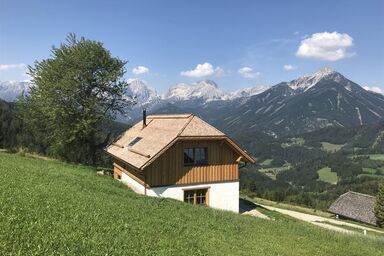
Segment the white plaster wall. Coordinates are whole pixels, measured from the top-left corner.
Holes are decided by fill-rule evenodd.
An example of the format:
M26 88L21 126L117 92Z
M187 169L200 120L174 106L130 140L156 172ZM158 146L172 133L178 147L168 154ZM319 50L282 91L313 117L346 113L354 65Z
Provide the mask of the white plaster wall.
M233 181L231 182L213 183L209 183L194 185L179 185L170 186L158 187L147 189L147 195L151 196L160 197L164 197L171 198L182 201L184 200L184 193L183 189L192 189L205 188L209 187L209 206L213 208L221 209L231 211L238 213L239 211L239 181Z
M129 187L134 191L137 193L142 194L146 193L145 192L145 189L143 185L139 183L123 172L121 172L121 181Z

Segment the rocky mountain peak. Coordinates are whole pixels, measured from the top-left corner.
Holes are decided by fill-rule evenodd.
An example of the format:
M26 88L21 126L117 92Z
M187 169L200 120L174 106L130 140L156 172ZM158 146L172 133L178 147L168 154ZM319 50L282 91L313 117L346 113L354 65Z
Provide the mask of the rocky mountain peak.
M345 79L341 74L328 67L324 67L312 75L299 77L300 78L290 81L288 84L289 87L295 90L298 90L305 91L309 89L315 85L322 80L334 80L335 82L339 82L343 79Z

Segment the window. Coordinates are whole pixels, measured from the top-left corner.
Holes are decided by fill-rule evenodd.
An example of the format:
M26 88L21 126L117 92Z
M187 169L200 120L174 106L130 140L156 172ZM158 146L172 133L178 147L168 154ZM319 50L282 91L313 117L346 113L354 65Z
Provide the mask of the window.
M208 206L208 188L204 189L190 190L184 190L184 202L193 204L194 205L204 205Z
M194 163L194 152L193 148L186 148L188 149L184 149L184 164L187 165L193 165Z
M208 164L207 149L208 148L185 148L184 151L184 164L185 166L192 165L206 165Z
M132 147L133 146L143 138L141 137L136 137L135 139L131 141L128 145L128 147Z

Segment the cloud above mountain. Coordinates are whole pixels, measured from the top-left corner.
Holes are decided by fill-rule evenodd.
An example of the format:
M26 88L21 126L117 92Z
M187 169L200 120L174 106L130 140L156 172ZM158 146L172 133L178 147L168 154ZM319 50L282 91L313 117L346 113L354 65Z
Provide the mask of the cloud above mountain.
M210 63L206 62L202 64L198 64L194 69L183 71L180 74L180 75L188 77L197 78L199 78L211 76L215 75L216 76L221 76L224 74L224 70L219 67L214 68L214 66Z
M353 56L355 54L348 52L348 49L353 46L353 38L349 35L345 33L339 33L335 31L331 33L327 32L320 33L316 33L309 37L302 40L296 53L297 56L305 58L309 58L330 61L336 61Z
M250 79L253 79L261 75L261 73L259 72L254 71L252 68L248 67L243 67L239 69L238 72L242 77Z
M298 69L296 68L298 67L290 64L287 64L283 66L283 69L287 71L290 71Z
M148 68L144 66L138 66L134 68L133 67L132 72L133 74L138 75L144 74L149 72L149 68Z
M0 70L18 69L24 69L26 68L26 64L22 63L17 63L19 64L0 64Z
M364 89L368 91L370 91L381 94L384 94L384 90L381 88L377 86L363 86Z

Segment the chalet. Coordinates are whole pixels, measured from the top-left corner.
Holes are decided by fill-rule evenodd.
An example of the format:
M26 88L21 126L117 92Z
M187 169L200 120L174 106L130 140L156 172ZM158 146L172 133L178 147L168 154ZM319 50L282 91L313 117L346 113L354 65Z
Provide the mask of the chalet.
M375 201L375 197L368 195L355 192L349 191L340 196L330 207L328 211L341 217L373 225L376 225L376 218L374 212Z
M163 115L153 115L147 117L144 110L143 115L143 121L138 123L126 131L113 143L106 148L106 152L113 157L114 165L114 178L120 180L138 193L156 197L168 197L196 205L203 205L235 212L239 212L239 163L256 163L253 159L232 140L223 133L193 114Z

